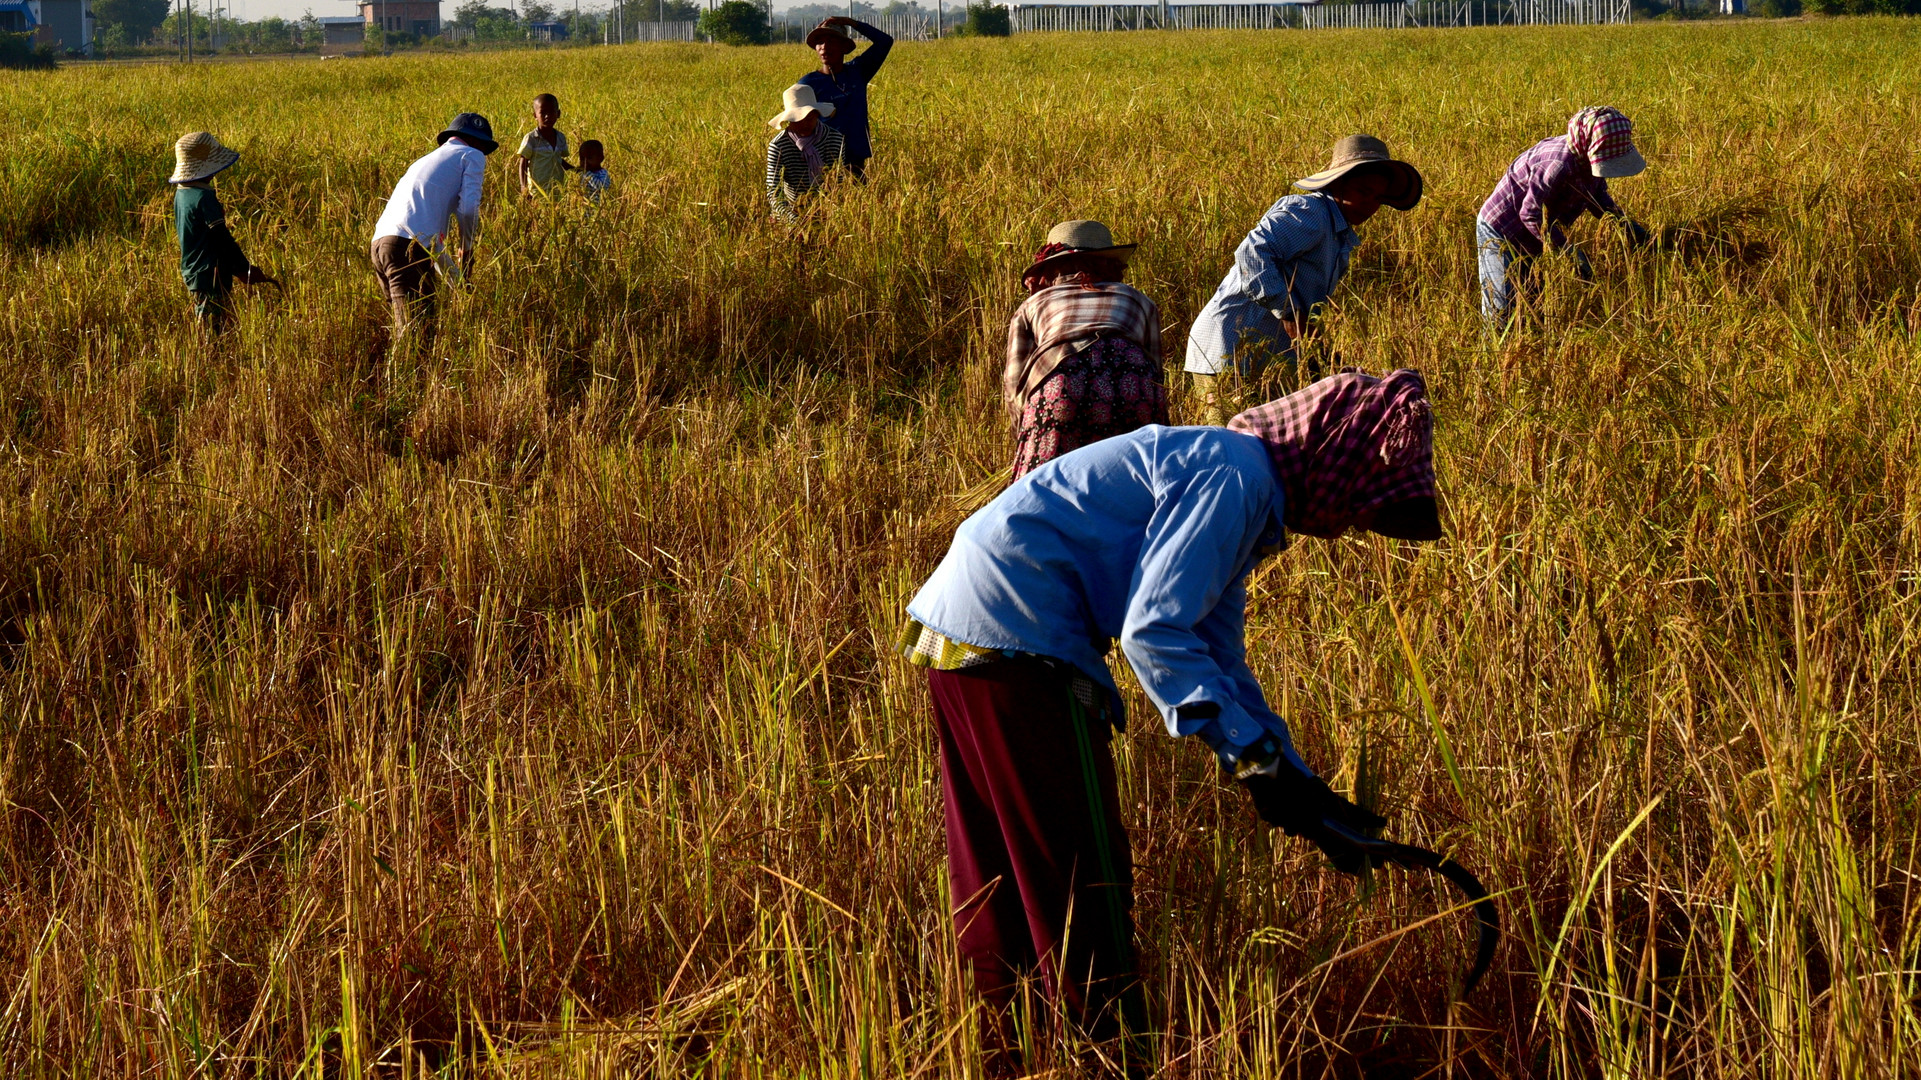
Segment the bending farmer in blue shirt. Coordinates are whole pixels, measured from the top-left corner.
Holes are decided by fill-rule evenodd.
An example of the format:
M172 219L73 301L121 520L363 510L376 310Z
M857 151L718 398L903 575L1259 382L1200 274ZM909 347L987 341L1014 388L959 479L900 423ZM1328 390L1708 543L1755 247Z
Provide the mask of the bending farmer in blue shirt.
M1185 367L1205 405L1207 423L1220 424L1224 418L1217 377L1230 372L1248 380L1258 378L1270 359L1284 358L1290 385L1296 363L1296 342L1312 333L1311 315L1333 295L1359 239L1353 228L1364 223L1384 204L1405 211L1416 205L1422 194L1422 176L1413 166L1392 158L1384 141L1360 134L1336 143L1329 167L1294 184L1310 194L1284 196L1271 207L1235 251L1233 266L1191 326Z
M1096 1038L1145 1028L1132 944L1131 859L1108 745L1122 712L1105 656L1114 638L1173 736L1198 736L1248 792L1264 821L1316 843L1343 872L1359 873L1363 854L1328 822L1364 835L1384 822L1334 794L1296 754L1286 722L1270 709L1245 659L1245 579L1258 561L1284 546L1284 530L1333 539L1354 527L1412 541L1438 538L1429 407L1420 374L1403 369L1380 379L1349 371L1234 417L1232 428L1147 426L1070 452L1031 471L960 526L944 559L910 604L900 650L925 667L939 736L949 871L959 946L992 1017L985 1027L991 1071L1014 1064L1013 997L1023 977L1038 977L1050 1003Z
M895 39L872 25L844 16L827 18L804 39L820 58L820 69L802 76L797 82L813 88L817 101L834 107L821 110L826 122L844 137L843 165L857 178L864 181L865 162L873 154L869 134L867 88L890 52ZM844 28L851 27L873 43L850 62L847 58L856 45Z

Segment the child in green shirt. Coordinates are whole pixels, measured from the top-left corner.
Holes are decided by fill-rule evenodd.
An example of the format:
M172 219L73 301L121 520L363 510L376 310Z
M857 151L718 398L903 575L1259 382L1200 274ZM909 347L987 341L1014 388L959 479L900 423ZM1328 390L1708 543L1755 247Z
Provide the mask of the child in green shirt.
M524 195L538 194L556 198L564 191L565 171L573 167L567 161L569 149L566 137L554 127L561 115L557 99L552 93L541 93L533 101L536 128L524 137L517 151L521 188Z
M224 146L210 133L202 131L184 135L176 142L176 169L168 181L175 185L176 232L181 256L181 275L193 296L198 319L214 333L224 329L229 318L228 296L235 281L251 284L279 284L274 278L249 262L225 224L224 209L210 183L214 175L238 161L238 153Z

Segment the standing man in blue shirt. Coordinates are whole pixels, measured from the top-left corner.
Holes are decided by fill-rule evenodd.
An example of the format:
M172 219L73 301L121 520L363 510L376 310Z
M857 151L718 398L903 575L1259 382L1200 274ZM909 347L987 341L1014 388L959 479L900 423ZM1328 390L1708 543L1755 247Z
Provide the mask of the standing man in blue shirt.
M1423 177L1412 165L1393 159L1382 139L1356 134L1336 143L1329 167L1294 184L1309 194L1282 196L1236 248L1233 266L1191 326L1185 368L1205 406L1207 423L1222 424L1224 412L1217 383L1223 373L1254 380L1275 357L1285 360L1290 376L1297 361L1296 342L1312 334L1311 315L1328 300L1344 274L1358 237L1354 230L1385 204L1406 212L1420 201Z
M865 162L873 154L869 135L867 88L890 52L895 39L872 25L842 15L827 18L806 36L806 44L814 49L820 60L820 69L802 76L797 82L813 88L817 102L834 106L832 110L821 110L826 122L844 137L843 164L858 179L864 181ZM866 50L849 60L856 44L845 28L851 27L872 43Z

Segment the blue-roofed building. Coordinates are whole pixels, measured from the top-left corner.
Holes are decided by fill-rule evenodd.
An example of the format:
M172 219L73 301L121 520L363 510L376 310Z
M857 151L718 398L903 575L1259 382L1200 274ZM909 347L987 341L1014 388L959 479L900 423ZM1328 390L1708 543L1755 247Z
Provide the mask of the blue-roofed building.
M90 55L93 43L94 19L90 0L0 0L0 31L15 33L33 33L35 44L46 44L70 53Z

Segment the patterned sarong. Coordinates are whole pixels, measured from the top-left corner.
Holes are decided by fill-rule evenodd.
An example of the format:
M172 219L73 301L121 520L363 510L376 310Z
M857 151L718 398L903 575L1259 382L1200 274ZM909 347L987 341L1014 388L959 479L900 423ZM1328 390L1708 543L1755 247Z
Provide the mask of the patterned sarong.
M1015 479L1060 455L1109 437L1124 434L1148 424L1169 424L1167 394L1160 368L1134 341L1105 337L1060 363L1028 399L1022 410L1013 473Z

